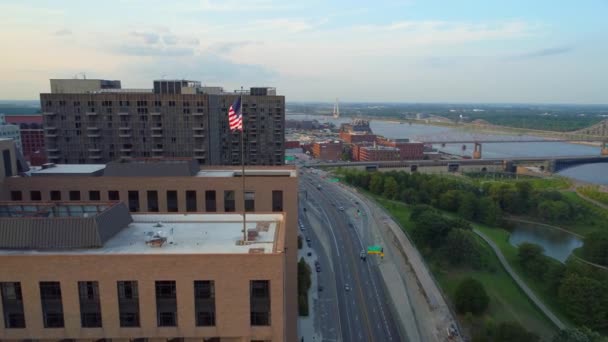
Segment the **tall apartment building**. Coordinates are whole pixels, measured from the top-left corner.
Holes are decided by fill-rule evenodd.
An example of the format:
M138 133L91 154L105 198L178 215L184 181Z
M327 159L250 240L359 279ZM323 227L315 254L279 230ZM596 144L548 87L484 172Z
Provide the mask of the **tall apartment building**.
M68 80L51 80L51 93L44 93L40 95L45 127L45 139L49 161L57 163L103 163L122 158L190 157L196 160L202 165L239 165L241 161L241 142L239 134L230 133L226 112L240 93L225 93L220 87L202 87L200 82L181 80L155 80L152 89L121 89L119 81L89 80L72 79ZM245 164L250 165L283 165L284 159L285 97L276 95L275 88L252 88L243 94L244 144Z
M39 114L35 114L31 115L5 115L5 119L6 123L18 126L20 133L23 154L25 158L31 165L38 166L47 162L44 142L43 117Z
M21 151L23 151L22 141L21 138L20 130L18 125L11 124L7 122L4 114L0 114L0 139L12 139L15 143L16 147Z
M0 284L1 306L0 340L44 339L89 341L95 339L131 340L136 339L218 341L295 341L297 337L297 170L292 166L271 167L267 166L247 167L245 198L240 191L240 167L198 167L194 160L132 160L102 165L51 165L28 176L0 178L0 260ZM247 242L243 245L242 216L237 212L247 210ZM6 160L14 164L10 148ZM7 175L14 174L14 166Z

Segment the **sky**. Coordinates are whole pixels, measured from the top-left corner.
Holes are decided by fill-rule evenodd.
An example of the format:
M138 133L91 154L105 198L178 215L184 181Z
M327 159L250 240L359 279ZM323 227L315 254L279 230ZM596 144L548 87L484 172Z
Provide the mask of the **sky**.
M37 0L0 1L0 99L38 99L40 93L49 91L49 78L83 77L121 80L123 88L151 88L153 79L192 79L210 86L222 86L227 90L253 86L274 86L288 101L333 101L386 102L560 103L608 104L608 0L500 0L381 0L307 1L245 0L105 0L101 1Z

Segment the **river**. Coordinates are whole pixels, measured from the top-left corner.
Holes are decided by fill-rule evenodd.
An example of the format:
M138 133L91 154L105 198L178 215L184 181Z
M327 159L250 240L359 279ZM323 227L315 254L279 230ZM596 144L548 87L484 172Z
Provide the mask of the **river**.
M583 242L576 236L567 232L539 225L522 224L518 223L511 233L509 239L509 243L515 247L525 242L533 243L541 246L544 250L544 254L561 262L565 262L574 249L582 246Z
M428 125L403 123L380 120L370 120L370 127L374 133L391 138L405 138L425 140L482 140L495 139L504 140L521 138L523 137L506 134L495 134L479 133L469 129ZM600 147L560 142L506 143L489 143L483 144L482 156L488 158L529 157L558 156L600 155ZM585 182L608 185L608 163L590 164L582 165L563 170L559 174ZM332 117L300 114L289 114L286 119L301 120L311 120L315 119L321 122L331 122L338 126L342 123L350 122L352 118L340 118L336 119ZM467 144L464 150L461 144L448 145L444 147L440 145L434 146L440 150L452 154L471 156L473 149L473 144Z

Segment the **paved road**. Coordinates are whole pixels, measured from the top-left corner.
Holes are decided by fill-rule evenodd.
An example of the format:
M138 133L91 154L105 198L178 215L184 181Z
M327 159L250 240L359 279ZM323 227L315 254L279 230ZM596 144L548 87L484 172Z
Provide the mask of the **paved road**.
M399 332L388 307L388 299L381 282L376 262L371 257L365 262L360 260L360 251L367 246L362 239L366 239L367 235L359 236L356 227L361 225L350 202L337 191L333 191L330 187L323 187L319 191L309 177L300 177L301 190L305 190L309 200L303 202L309 206L307 213L312 210L320 213L330 241L331 267L334 275L328 275L326 281L322 275L320 282L333 281L336 290L339 315L337 323L340 327L342 341L406 341ZM344 211L339 210L340 205L344 207Z
M501 263L503 267L522 290L539 309L552 321L554 325L561 329L565 329L566 327L564 323L559 320L551 310L547 307L544 304L534 293L520 277L513 270L500 250L496 244L492 240L482 233L476 229L472 230L485 241L491 247Z

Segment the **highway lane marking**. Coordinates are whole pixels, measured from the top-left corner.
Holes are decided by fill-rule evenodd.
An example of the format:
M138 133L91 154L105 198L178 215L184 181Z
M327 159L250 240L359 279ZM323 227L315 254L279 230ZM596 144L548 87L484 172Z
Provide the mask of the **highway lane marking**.
M386 329L386 332L390 340L392 340L392 336L383 306L383 304L380 298L377 287L375 283L374 278L378 274L374 274L369 263L365 263L367 264L364 268L366 267L369 273L372 284L372 288L373 288L377 303L378 303L383 322ZM363 244L361 239L357 233L355 232L361 248L363 248Z

